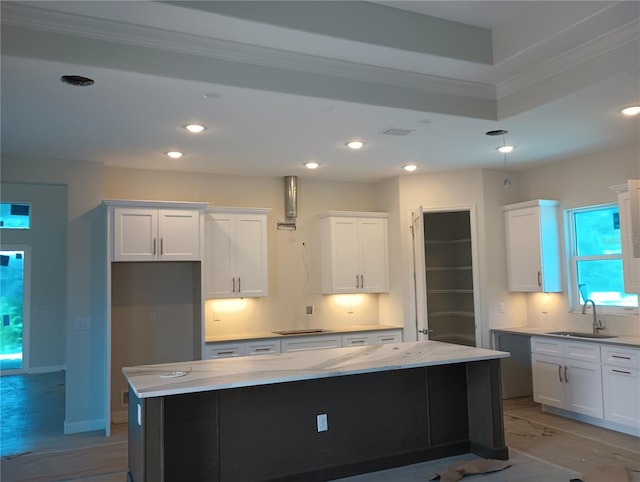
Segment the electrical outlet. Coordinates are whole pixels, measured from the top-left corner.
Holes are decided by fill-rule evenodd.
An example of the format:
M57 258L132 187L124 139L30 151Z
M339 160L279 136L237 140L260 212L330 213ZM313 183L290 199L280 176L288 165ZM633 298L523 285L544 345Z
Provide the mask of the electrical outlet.
M312 315L314 312L314 306L312 305L307 305L306 308L305 313L308 315Z
M90 330L92 326L92 322L91 318L79 318L75 320L75 329L78 330Z
M353 314L354 312L354 311L353 307L347 307L347 314Z
M500 302L499 305L499 313L505 313L505 304L502 302Z
M318 414L317 417L317 431L319 432L323 432L328 430L328 423L327 414Z
M214 312L213 316L213 320L214 322L218 322L222 320L221 319L220 315L216 312Z

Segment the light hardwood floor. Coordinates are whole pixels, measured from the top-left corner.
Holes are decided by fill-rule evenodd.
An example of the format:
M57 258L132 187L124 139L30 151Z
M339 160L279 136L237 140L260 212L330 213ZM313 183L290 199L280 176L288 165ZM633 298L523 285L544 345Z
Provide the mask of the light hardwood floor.
M64 373L38 375L1 377L0 384L1 417L0 422L0 478L3 482L32 481L48 481L125 482L127 469L127 439L126 424L112 425L112 437L103 437L103 431L63 436L64 386ZM540 407L529 399L505 400L504 409L506 439L510 450L510 467L501 472L473 476L473 481L509 482L513 481L543 482L566 481L605 467L623 467L629 470L629 480L640 482L640 439L541 412ZM435 473L442 473L450 463L476 458L471 454L343 479L343 482L424 482ZM615 482L604 478L603 482Z

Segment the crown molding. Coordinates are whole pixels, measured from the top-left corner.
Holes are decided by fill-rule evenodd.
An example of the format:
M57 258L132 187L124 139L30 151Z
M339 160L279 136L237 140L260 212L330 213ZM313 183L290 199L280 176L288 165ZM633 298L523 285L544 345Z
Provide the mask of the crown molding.
M606 54L615 54L617 50L634 42L640 42L640 20L636 19L623 27L618 29L607 35L602 36L535 66L520 74L498 83L496 87L496 91L498 100L528 88L561 73L569 70ZM638 60L637 55L629 66L629 71L634 71L638 69ZM619 75L619 71L611 75Z
M29 29L77 37L88 38L121 44L150 48L158 50L191 55L278 69L333 77L434 93L484 100L495 101L496 95L495 86L488 84L341 60L242 43L211 37L161 29L106 19L53 11L12 3L5 3L2 7L2 24L23 29Z

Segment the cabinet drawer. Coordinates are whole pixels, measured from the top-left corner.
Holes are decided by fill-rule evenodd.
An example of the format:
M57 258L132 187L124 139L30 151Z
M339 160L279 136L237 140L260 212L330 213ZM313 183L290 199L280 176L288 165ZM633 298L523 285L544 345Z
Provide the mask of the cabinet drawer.
M281 341L282 347L282 352L288 352L305 350L309 350L342 347L342 336L314 336L295 338L288 338Z
M232 357L242 356L242 344L215 344L213 345L207 345L205 352L205 358L210 359Z
M620 348L613 346L602 346L602 361L604 364L630 368L636 369L640 369L640 350L629 348Z
M266 341L254 342L250 342L245 344L245 355L256 355L274 353L280 353L281 349L280 340L264 340Z
M343 347L356 346L364 346L372 344L371 335L356 334L358 335L343 335Z
M600 363L601 358L600 353L600 345L592 343L577 342L569 341L565 343L565 357L570 359L586 361Z
M531 352L544 355L563 356L563 342L555 339L543 337L531 337Z
M374 335L375 337L375 343L377 344L394 343L398 343L402 342L402 332L388 332Z

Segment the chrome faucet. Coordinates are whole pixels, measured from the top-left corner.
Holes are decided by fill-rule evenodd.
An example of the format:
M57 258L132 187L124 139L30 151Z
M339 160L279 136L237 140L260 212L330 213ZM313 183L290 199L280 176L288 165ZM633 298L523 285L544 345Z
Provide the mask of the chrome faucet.
M602 322L597 318L596 307L594 301L590 299L586 299L584 304L582 308L582 315L586 314L586 308L588 303L592 303L593 317L593 333L598 334L600 330L604 329Z

